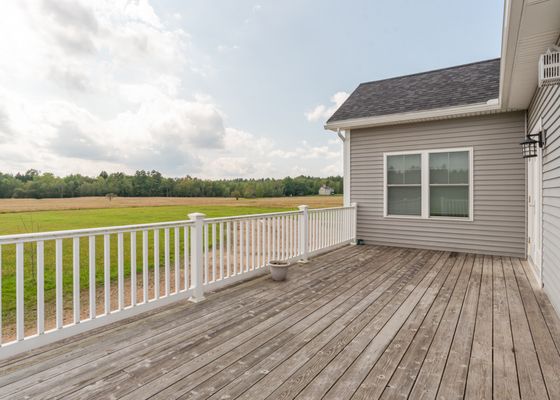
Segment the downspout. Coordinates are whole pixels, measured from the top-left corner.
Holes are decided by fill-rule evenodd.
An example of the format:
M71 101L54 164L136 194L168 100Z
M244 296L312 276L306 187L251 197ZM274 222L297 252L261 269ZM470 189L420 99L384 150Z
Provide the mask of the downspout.
M345 142L346 139L344 135L342 135L340 128L337 128L337 134L339 138L340 138L342 142Z
M351 206L350 191L350 131L345 131L344 135L339 127L336 131L338 137L340 138L343 144L343 197L344 201L343 205L346 207Z

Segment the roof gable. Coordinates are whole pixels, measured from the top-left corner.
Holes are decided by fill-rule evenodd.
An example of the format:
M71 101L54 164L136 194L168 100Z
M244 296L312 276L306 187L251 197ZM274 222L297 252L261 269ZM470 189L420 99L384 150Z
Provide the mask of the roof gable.
M489 100L498 98L499 94L500 66L500 59L493 59L454 67L360 84L341 107L331 117L326 123L351 119L372 117L466 105L485 103Z

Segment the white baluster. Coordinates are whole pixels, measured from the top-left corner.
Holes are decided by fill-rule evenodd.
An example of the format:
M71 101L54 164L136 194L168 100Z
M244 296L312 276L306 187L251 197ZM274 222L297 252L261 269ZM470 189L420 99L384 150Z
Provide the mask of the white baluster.
M249 220L245 220L245 239L246 237L245 246L245 267L244 272L249 271L250 269L250 222Z
M235 276L237 273L237 264L238 260L237 253L237 244L238 246L237 239L237 222L233 220L233 275Z
M174 232L174 254L175 276L175 293L179 293L180 289L180 270L179 266L180 260L180 231L178 227L175 227Z
M63 300L62 295L63 283L62 256L62 239L57 239L55 243L55 271L56 308L56 328L60 330L63 326Z
M88 241L89 241L89 297L89 315L90 319L96 318L96 273L95 242L95 236L90 236Z
M136 306L137 302L137 255L136 238L137 234L135 230L130 233L130 266L131 264L130 270L131 278L130 276L131 287L130 291L131 299L131 303L132 307Z
M255 249L256 245L255 226L255 220L251 218L250 222L251 226L251 260L252 258L251 265L251 269L254 270L256 266L256 258ZM258 249L258 245L257 243L257 247Z
M170 292L170 276L169 278L170 272L170 240L169 229L165 228L164 231L164 264L165 296L168 296Z
M225 231L226 239L226 263L227 277L228 277L232 276L231 265L231 224L228 220L226 223L226 233Z
M159 267L160 263L159 246L159 230L155 228L154 232L154 298L159 300L160 296L160 280Z
M37 241L37 254L37 333L40 335L44 334L45 311L44 310L44 241Z
M111 265L110 264L110 235L105 233L104 238L104 311L107 315L111 312L110 295L110 269Z
M219 237L219 249L220 257L219 255L220 265L220 279L224 279L225 278L224 271L224 223L222 222L220 223L219 232L220 232Z
M24 243L17 243L16 246L16 337L18 341L23 340L25 335L24 324Z
M124 242L123 233L118 233L117 238L117 244L118 278L118 310L122 310L124 307Z
M189 278L190 273L189 268L190 253L189 248L189 234L190 228L188 225L184 227L184 245L183 243L184 249L184 289L187 290L189 289L190 281L190 276Z
M143 265L142 269L143 277L143 302L147 304L148 300L149 277L148 273L149 257L149 242L148 231L144 230L142 233L142 261Z
M217 226L214 222L212 225L212 281L217 281L217 275L216 277L217 270L217 266L216 261L217 263L216 256L216 232Z
M205 284L209 282L209 228L208 224L204 224L204 245L203 249L204 253L204 282Z
M73 320L74 324L78 324L80 321L80 241L79 237L74 237L73 240Z

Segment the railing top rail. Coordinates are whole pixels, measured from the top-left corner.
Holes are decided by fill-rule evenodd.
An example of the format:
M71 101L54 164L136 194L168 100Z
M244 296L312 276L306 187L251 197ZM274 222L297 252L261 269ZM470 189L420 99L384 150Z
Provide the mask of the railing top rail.
M213 223L220 222L224 222L238 220L246 219L265 218L278 216L289 215L301 214L304 212L300 210L292 210L294 211L277 212L269 213L253 214L241 215L237 216L223 217L205 218L205 222ZM332 210L352 209L355 206L341 206L339 207L320 208L314 209L308 209L309 212L316 212Z
M223 217L205 218L204 221L210 223L223 222L239 220L261 218L268 218L277 216L302 214L302 211L298 210L293 210L295 211L275 212L271 213L251 214L235 216Z
M345 206L333 207L325 208L311 209L311 208L307 211L312 212L316 212L332 210L333 210L352 209L356 207L352 205L350 206Z
M73 230L52 231L31 233L7 235L0 236L0 245L11 244L20 242L24 242L61 239L68 238L89 236L129 232L180 226L193 224L193 220L176 221L128 225L93 228L89 228Z
M26 242L46 240L50 240L97 235L120 233L181 226L193 224L193 220L182 220L178 221L174 221L155 223L140 224L116 226L70 230L29 233L8 235L0 236L0 245L11 244L21 242ZM214 223L243 220L259 218L268 218L287 215L296 215L304 212L300 210L293 210L293 211L253 214L226 217L204 218L205 223ZM336 207L313 209L309 209L309 212L314 213L323 211L349 209L355 206L343 206L341 207Z

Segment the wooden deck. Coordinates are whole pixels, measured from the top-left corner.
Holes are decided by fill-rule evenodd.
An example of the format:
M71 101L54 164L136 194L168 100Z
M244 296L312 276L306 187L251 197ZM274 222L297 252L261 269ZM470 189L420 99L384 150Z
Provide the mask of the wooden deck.
M290 269L289 282L275 283L265 276L209 295L205 303L195 304L184 302L69 339L12 359L0 361L0 398L122 398L301 399L407 399L560 399L560 322L543 292L536 288L525 263L518 259L442 252L367 246L349 246Z

